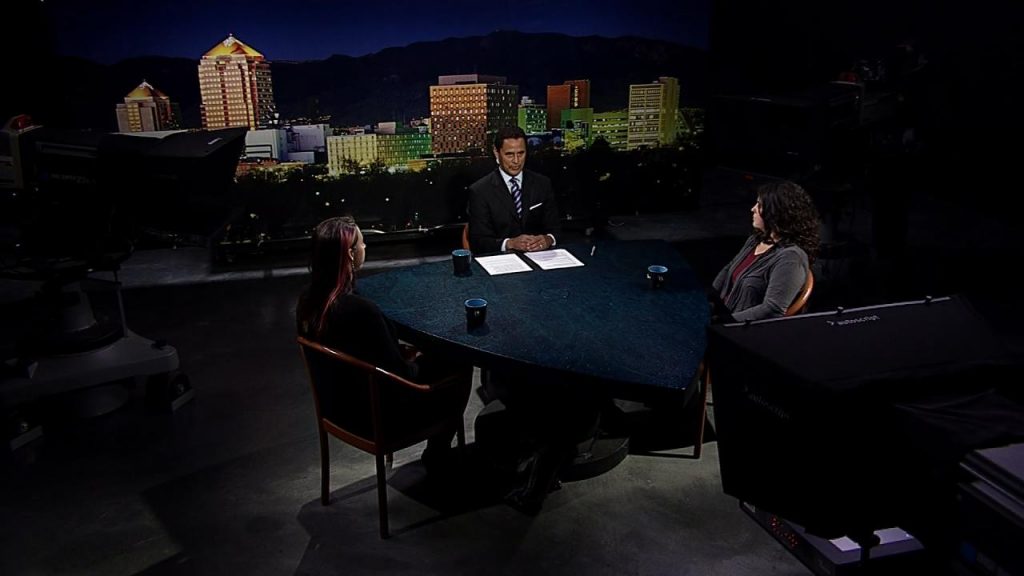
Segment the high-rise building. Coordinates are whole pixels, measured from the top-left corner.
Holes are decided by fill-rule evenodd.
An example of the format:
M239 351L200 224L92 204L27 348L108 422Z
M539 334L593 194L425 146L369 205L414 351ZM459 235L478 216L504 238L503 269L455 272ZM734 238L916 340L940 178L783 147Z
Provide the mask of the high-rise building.
M676 136L677 112L679 105L679 88L678 79L671 77L660 77L657 81L647 84L630 85L629 98L629 120L627 140L627 149L631 150L643 147L654 147L672 144Z
M488 142L488 136L502 127L517 125L518 86L506 84L506 77L468 74L439 76L437 85L430 86L430 97L432 149L435 154L458 153L474 149L488 151L492 147Z
M145 81L125 96L124 103L116 104L116 113L119 132L145 132L178 129L180 114L176 105L170 101L169 97Z
M626 150L629 121L629 114L627 109L606 112L594 113L591 134L592 139L602 138L607 142L612 150L622 151Z
M548 85L547 90L547 129L553 129L558 128L560 123L562 110L573 108L590 108L590 80L569 80L560 85Z
M273 95L270 65L263 55L229 34L225 40L217 44L202 56L198 67L201 98L201 116L204 129L237 126L253 129L276 126L277 115Z
M535 102L529 96L523 96L518 108L518 116L517 125L521 128L528 134L535 134L545 132L547 123L547 114L544 106Z

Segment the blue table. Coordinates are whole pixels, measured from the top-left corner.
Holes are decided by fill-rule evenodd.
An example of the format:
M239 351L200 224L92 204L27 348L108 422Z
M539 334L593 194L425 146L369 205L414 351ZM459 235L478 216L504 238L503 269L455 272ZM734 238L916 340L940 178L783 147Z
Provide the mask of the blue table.
M391 270L359 279L356 291L376 302L384 313L396 323L402 338L424 349L458 354L472 364L498 371L504 369L534 371L624 398L645 399L660 393L684 391L694 379L705 350L709 313L705 290L691 268L671 245L662 241L613 241L563 247L585 264L579 267L543 271L523 255L533 271L491 276L474 260L470 277L455 277L450 260ZM489 301L485 327L467 331L463 302L473 296ZM662 264L669 268L667 284L660 289L651 289L645 273L649 264Z

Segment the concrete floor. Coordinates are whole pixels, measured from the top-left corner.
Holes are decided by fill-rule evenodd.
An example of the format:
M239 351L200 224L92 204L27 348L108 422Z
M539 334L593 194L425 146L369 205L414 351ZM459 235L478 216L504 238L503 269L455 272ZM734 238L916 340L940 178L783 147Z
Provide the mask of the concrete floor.
M422 445L397 453L389 488L393 537L386 542L378 538L372 457L339 442L332 442L332 505L323 508L318 500L319 468L312 402L294 338L292 306L305 280L304 276L130 289L124 295L130 325L139 334L173 343L197 396L174 415L154 416L146 412L138 389L129 404L109 415L47 426L44 437L20 450L6 463L0 490L5 521L0 526L0 571L4 574L297 574L452 573L723 574L804 574L808 571L740 510L736 500L721 492L715 442L708 442L701 460L686 459L690 447L678 447L659 456L630 455L608 474L567 484L549 497L539 517L527 517L500 502L499 495L475 485L472 475L445 487L427 480L419 458ZM482 406L474 394L465 419L470 443L473 439L473 419Z
M48 422L42 438L3 458L0 479L0 574L374 574L378 573L799 575L810 572L721 491L716 444L711 436L699 461L684 457L692 449L684 443L658 456L632 454L607 474L570 483L549 496L541 515L531 519L506 506L472 474L443 486L427 479L419 459L422 445L397 453L389 487L393 538L379 540L372 457L332 441L332 505L319 504L319 467L312 401L294 337L293 305L306 280L301 260L213 269L200 248L137 253L122 270L127 323L138 334L174 345L197 396L174 414L156 415L144 409L142 388L133 389L128 403L114 413L92 418L66 418ZM818 260L819 284L811 310L887 301L929 290L970 292L1012 348L1022 349L1015 317L1001 291L977 291L969 276L1002 257L997 250L976 261L974 251L998 244L999 228L979 214L975 222L989 232L980 239L960 230L951 238L947 222L965 215L924 197L912 213L906 270L893 276L887 262L871 255L870 224L863 205L850 211L841 230L851 245L868 248ZM748 220L746 200L735 199L682 215L615 217L607 235L620 238L652 236L672 240L706 280L738 248ZM369 270L445 256L391 253L383 248L370 254ZM18 291L32 292L31 282L3 289L5 306L17 306ZM465 419L470 442L480 403L474 394ZM567 232L562 241L587 241L581 231ZM947 267L931 269L938 247Z

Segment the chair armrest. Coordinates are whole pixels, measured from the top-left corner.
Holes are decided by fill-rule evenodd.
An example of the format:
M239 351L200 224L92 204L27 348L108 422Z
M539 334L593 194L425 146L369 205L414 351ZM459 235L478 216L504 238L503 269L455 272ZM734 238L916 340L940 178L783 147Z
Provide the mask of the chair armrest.
M349 355L300 336L296 338L301 347L308 348L360 369L374 377L380 377L391 380L401 386L421 392L429 392L446 388L458 382L462 377L458 373L452 374L434 382L423 384L413 382L386 370L372 365Z
M429 384L428 387L431 391L436 391L445 389L458 384L466 377L458 373L454 373ZM472 378L471 372L469 378Z
M430 392L444 389L454 385L465 377L457 373L446 376L438 380L428 383L416 383L378 367L374 369L379 376L389 379L402 386L422 392Z

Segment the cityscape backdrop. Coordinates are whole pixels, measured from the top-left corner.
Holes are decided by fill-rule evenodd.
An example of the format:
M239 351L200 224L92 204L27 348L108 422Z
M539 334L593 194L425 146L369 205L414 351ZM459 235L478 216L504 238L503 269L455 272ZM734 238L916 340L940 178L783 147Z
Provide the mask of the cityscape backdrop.
M624 2L498 3L480 6L458 1L428 8L404 1L367 6L299 1L282 14L280 5L228 2L201 7L185 1L172 7L107 1L87 6L59 1L33 4L40 51L28 55L43 65L25 67L24 98L10 112L25 115L11 137L16 165L13 185L35 191L16 200L9 214L40 214L40 202L69 236L83 238L115 229L136 240L171 234L177 242L202 242L221 252L240 247L261 249L275 242L303 238L317 220L341 212L354 213L369 230L427 232L464 221L466 185L493 167L487 137L501 125L520 124L530 135L533 167L554 177L564 218L588 225L615 188L649 182L642 192L628 195L633 208L679 206L694 196L707 60L708 3L652 3L640 11ZM224 181L224 167L239 132L211 147L208 137L169 139L167 131L232 128L246 130L233 183ZM164 140L114 138L115 133L149 135ZM67 242L48 240L47 255L59 252ZM18 248L29 251L41 241L38 237ZM99 239L77 246L103 246ZM119 222L104 222L107 213Z
M628 84L649 82L663 75L680 79L682 102L698 106L706 96L707 55L705 51L663 41L638 38L613 39L594 37L581 39L559 34L529 34L505 32L481 36L420 43L356 58L340 56L304 62L280 62L260 45L241 35L234 36L261 53L270 61L275 103L282 119L329 117L333 126L365 125L382 121L405 121L429 115L429 86L441 75L467 73L501 75L519 87L519 93L542 103L546 102L546 86L577 78L591 79L591 102L597 112L627 107ZM136 57L107 66L73 57L56 57L54 66L66 81L57 97L64 105L54 106L61 117L55 121L69 127L116 130L118 125L111 109L144 80L180 105L184 126L200 127L200 93L197 68L201 55L227 37L226 33L208 40L199 53L190 58Z
M834 167L835 158L846 160L842 176L863 187L865 171L895 152L905 173L900 182L945 192L971 188L972 198L993 197L1005 184L997 169L1015 156L992 135L997 126L1016 134L1021 119L1014 99L1020 84L1020 7L985 2L967 9L921 2L846 1L836 3L718 0L685 4L654 2L640 6L621 2L495 2L480 6L461 2L427 5L391 1L365 7L334 2L297 2L286 6L230 1L209 5L187 2L163 6L112 1L83 4L64 0L13 0L12 17L34 42L3 36L4 53L14 55L8 75L14 88L0 94L4 118L26 113L43 126L101 133L117 129L116 107L144 83L167 95L179 126L192 129L203 125L197 65L201 56L231 34L261 51L273 71L274 123L328 126L333 136L360 136L402 126L419 131L430 114L429 91L446 75L473 74L504 77L517 94L547 108L548 88L579 80L589 80L590 109L596 114L628 109L631 86L672 77L679 83L677 127L687 126L690 146L704 106L717 153L725 146L744 146L770 158L759 164L776 176L794 175L773 155L797 159L804 174ZM565 149L566 130L578 130L579 118L571 117L540 144L555 143L558 153L593 155L587 148ZM819 90L838 79L863 90L856 106L845 106L850 93ZM694 156L678 166L706 166ZM658 144L666 155L677 142ZM842 106L831 107L836 93ZM809 98L806 87L820 89Z

